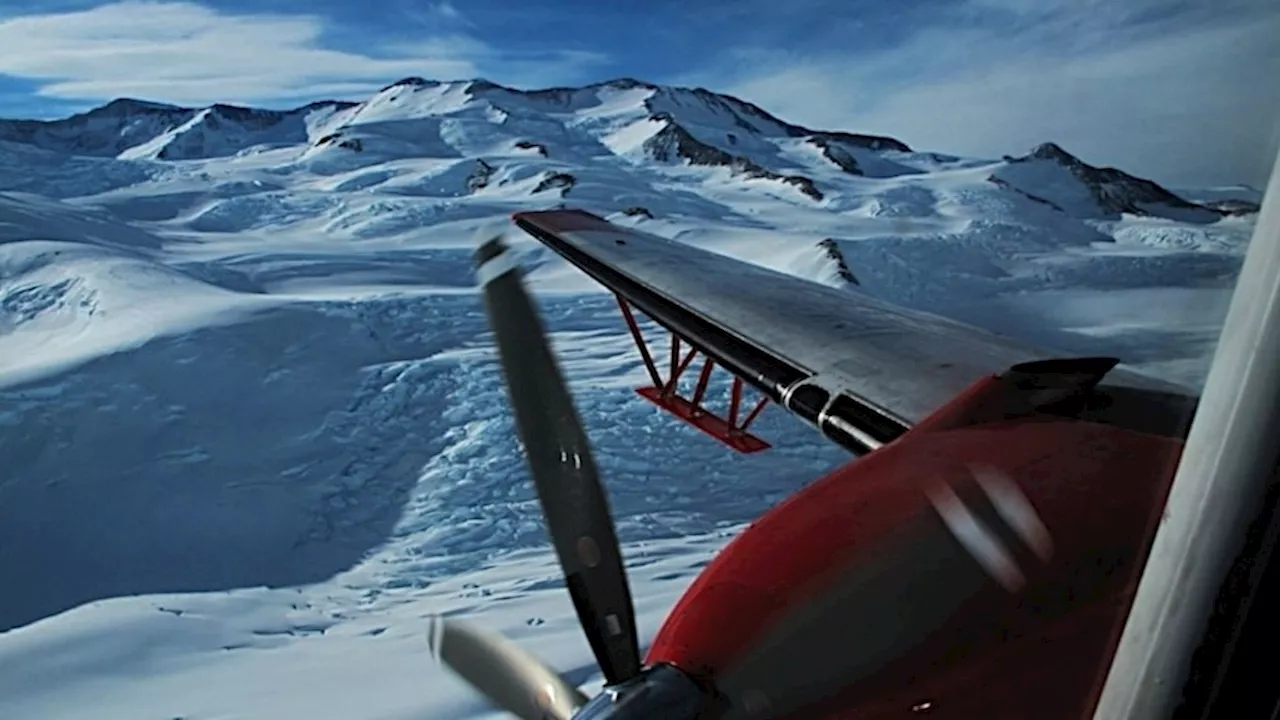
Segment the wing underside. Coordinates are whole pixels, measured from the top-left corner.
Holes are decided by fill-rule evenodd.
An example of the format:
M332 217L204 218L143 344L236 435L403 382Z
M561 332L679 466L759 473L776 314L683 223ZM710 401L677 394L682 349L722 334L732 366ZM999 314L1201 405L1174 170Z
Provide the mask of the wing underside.
M515 224L619 296L750 384L855 452L869 450L892 441L983 377L999 373L1015 365L1052 358L1054 354L948 319L896 306L853 291L818 284L644 232L617 226L581 210L556 210L515 214ZM1139 387L1171 387L1117 370L1107 381Z

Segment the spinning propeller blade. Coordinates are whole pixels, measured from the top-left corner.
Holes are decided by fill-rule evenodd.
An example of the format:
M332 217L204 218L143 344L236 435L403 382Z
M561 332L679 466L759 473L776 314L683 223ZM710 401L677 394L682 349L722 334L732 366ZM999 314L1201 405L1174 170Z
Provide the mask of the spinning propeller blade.
M477 252L477 274L482 285L485 304L495 336L518 429L548 527L579 619L608 684L619 684L640 673L640 657L631 595L607 501L586 437L571 398L549 346L541 319L526 291L516 262L497 236L482 244Z
M430 629L430 645L434 656L483 693L496 705L524 720L570 720L578 709L587 702L587 698L550 668L515 644L502 636L461 620L433 617Z

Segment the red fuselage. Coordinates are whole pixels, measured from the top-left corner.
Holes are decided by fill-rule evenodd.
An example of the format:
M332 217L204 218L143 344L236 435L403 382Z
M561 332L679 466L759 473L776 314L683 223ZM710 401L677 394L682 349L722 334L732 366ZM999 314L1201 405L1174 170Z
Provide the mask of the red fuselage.
M976 410L999 381L985 380L896 441L812 484L758 520L717 556L678 603L650 648L647 664L669 663L714 683L805 606L825 602L825 636L817 635L779 671L812 678L834 658L845 659L864 652L872 659L851 668L793 716L811 718L904 718L908 717L1080 719L1090 715L1181 452L1181 439L1050 414L991 420ZM992 471L1014 483L1052 540L1050 553L1008 527L994 534L1016 569L1015 583L983 561L978 546L963 541L964 530L942 521L938 492L971 505L990 493L975 478ZM904 529L927 526L950 546L905 550ZM962 556L971 574L958 579L954 574Z

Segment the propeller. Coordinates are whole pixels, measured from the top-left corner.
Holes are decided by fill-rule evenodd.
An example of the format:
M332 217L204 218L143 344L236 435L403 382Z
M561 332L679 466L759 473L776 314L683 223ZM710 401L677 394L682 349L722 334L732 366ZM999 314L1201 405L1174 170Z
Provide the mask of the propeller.
M498 350L518 430L540 503L576 612L607 685L618 685L639 675L641 667L634 609L618 542L603 487L576 409L548 344L543 324L524 286L518 266L499 236L482 243L476 253L477 271ZM568 718L584 699L549 668L508 641L456 620L438 619L432 645L441 660L498 704L524 718L539 720L547 710L536 700L548 692L559 701L554 718Z
M429 633L430 646L434 656L483 693L496 705L524 720L570 720L576 711L588 701L585 696L542 662L503 636L462 620L433 617Z

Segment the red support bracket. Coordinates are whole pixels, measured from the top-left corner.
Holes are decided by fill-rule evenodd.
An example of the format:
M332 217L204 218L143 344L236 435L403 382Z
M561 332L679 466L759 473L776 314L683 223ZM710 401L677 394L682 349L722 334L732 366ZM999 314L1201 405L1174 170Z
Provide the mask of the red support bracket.
M735 375L732 387L728 417L723 417L711 411L703 404L711 374L715 367L714 359L706 356L692 398L684 398L678 391L679 381L699 352L691 346L682 356L681 336L671 333L670 367L667 379L663 380L630 306L620 295L616 298L625 321L643 360L653 385L637 389L637 393L654 404L738 452L753 453L768 449L772 445L747 431L770 400L763 396L742 422L738 422L745 383Z

